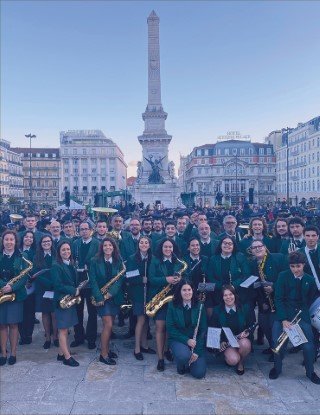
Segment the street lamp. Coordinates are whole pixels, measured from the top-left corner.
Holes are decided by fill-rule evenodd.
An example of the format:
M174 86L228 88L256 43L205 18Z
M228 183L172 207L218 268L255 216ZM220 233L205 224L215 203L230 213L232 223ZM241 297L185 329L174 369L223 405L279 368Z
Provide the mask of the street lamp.
M237 149L233 149L233 155L235 156L236 170L235 169L236 177L236 202L237 206L239 204L238 187L238 166L237 157L238 157L237 153Z
M36 138L36 135L30 133L26 135L25 136L25 137L30 139L30 143L29 164L29 197L30 203L29 201L30 207L31 210L32 200L32 161L31 144L32 138Z
M288 141L289 133L289 127L286 128L287 133L286 148L286 176L287 186L286 184L287 190L287 204L289 208L289 139Z

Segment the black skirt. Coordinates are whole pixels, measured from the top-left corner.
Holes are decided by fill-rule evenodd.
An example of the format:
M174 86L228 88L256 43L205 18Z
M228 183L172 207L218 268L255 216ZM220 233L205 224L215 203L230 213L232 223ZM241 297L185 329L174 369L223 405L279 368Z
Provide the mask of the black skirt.
M23 303L22 301L16 302L18 301L10 302L9 301L1 304L0 305L0 324L15 324L19 323L23 321Z
M47 314L53 313L55 311L55 307L54 300L49 298L43 298L43 294L45 293L36 293L36 312L41 312Z

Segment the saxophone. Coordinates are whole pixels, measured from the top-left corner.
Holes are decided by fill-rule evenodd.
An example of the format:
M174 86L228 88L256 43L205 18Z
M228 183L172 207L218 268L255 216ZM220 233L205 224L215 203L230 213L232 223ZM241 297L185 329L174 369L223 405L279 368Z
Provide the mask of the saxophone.
M100 289L105 301L109 298L108 295L109 288L123 276L121 275L124 275L126 271L126 267L124 263L122 263L122 268L116 276L115 276L110 280L103 286ZM91 299L91 303L95 306L99 306L99 305L98 301L97 303L94 297L92 295Z
M262 261L258 266L259 275L261 282L265 282L266 280L265 275L263 269L266 261L267 255L265 255ZM265 293L268 301L271 312L272 313L276 312L275 311L275 308L274 303L272 297L270 293Z
M20 274L14 277L10 280L8 281L7 285L10 285L11 287L17 282L32 269L33 265L34 264L23 256L20 257L29 265L23 270L22 270ZM9 294L4 293L2 289L0 289L0 304L1 304L8 301L13 302L16 298L16 294L14 293L7 293Z
M59 302L60 307L63 309L67 309L71 307L76 304L80 304L81 300L81 296L79 295L64 295ZM79 284L77 288L79 291L87 285L89 281L89 279L86 279Z
M167 285L158 293L147 303L145 308L147 316L150 317L154 317L155 315L159 310L162 307L173 299L173 295L168 295L171 290L173 286L171 283ZM182 266L180 270L177 274L178 277L181 277L188 267L187 263L185 261L181 260L177 257L176 256L177 261L181 263L183 265Z

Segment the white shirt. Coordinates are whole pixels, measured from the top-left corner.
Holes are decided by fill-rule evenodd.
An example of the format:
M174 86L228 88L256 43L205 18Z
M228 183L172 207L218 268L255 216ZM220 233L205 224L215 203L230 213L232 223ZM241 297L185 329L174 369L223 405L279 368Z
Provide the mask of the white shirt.
M183 307L185 308L188 304L188 309L191 309L191 302L183 302Z
M44 251L44 256L48 255L51 256L51 251Z
M82 243L87 244L91 242L92 240L92 238L89 238L89 239L85 241L82 239Z
M70 260L63 260L63 263L67 265L70 265Z
M172 264L172 257L169 258L163 257L163 261L170 261Z
M198 257L200 256L195 257L191 254L190 253L190 257L193 261L197 260L198 262L200 258Z
M236 306L235 305L232 307L225 306L225 309L228 314L229 314L231 309L235 312L236 312Z
M112 262L112 257L111 257L108 259L105 258L105 262L109 262L111 265L113 261Z
M211 238L207 238L209 239L205 241L201 239L201 243L204 244L210 244L211 240Z
M143 256L140 252L141 258L143 260L147 260L148 258L148 254L144 255Z
M231 254L227 255L223 255L221 252L221 256L223 259L227 259L231 257L233 255Z
M14 252L14 251L10 253L8 253L4 251L3 250L3 254L7 256L9 257L7 258L11 258Z

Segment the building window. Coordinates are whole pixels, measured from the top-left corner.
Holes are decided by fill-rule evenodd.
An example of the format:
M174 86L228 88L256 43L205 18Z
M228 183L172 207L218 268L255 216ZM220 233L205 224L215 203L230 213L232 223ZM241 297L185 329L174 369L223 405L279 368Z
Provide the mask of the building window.
M85 148L82 150L83 154L84 155L88 154L87 153Z
M45 153L45 158L48 158L49 157L48 153Z
M77 149L75 147L73 150L73 154L76 155L77 153Z

